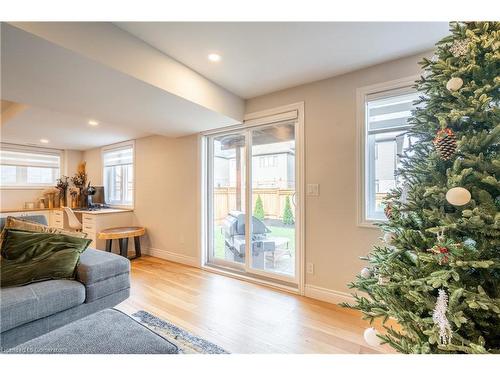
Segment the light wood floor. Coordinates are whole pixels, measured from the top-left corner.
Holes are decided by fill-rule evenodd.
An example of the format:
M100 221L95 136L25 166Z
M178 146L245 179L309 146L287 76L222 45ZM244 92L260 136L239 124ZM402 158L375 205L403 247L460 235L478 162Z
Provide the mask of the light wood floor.
M173 323L220 346L233 353L378 353L373 348L366 346L363 337L363 331L368 325L362 320L357 312L349 310L330 304L219 275L195 268L144 255L142 258L132 261L132 285L130 298L117 307L123 311L130 314L138 310L144 310ZM390 348L383 346L378 352L393 352Z

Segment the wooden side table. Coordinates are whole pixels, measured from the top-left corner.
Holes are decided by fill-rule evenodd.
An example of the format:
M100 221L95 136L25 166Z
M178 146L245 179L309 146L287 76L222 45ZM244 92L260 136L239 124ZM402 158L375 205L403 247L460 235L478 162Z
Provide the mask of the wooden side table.
M110 228L103 230L98 234L98 238L106 241L106 251L111 253L112 247L112 242L115 238L119 241L120 255L127 257L128 246L128 242L129 238L134 237L135 257L130 258L133 259L137 258L141 256L141 252L140 237L145 235L146 231L144 227L137 227L133 226L131 227L120 227Z

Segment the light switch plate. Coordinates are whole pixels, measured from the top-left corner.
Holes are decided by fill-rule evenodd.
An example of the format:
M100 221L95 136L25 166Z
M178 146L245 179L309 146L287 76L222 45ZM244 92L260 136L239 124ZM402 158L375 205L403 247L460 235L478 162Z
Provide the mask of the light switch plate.
M319 184L307 184L307 195L310 196L319 196Z

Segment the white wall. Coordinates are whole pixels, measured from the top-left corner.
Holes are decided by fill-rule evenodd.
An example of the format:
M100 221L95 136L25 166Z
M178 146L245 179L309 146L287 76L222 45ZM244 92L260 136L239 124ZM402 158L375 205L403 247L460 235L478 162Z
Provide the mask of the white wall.
M153 255L194 264L199 256L198 235L199 228L198 219L198 200L199 192L197 164L198 152L198 139L197 135L187 137L171 138L160 136L153 136L137 139L135 143L135 185L134 208L135 225L146 226L147 234L143 244L144 248ZM84 151L83 158L87 163L87 170L88 178L96 185L102 184L102 175L101 152L100 148Z
M13 209L20 209L24 207L25 202L38 202L38 198L40 198L44 189L0 189L0 207L2 210Z
M320 183L320 196L306 198L306 223L305 227L306 261L314 264L314 274L306 274L306 284L343 293L348 291L347 285L365 264L358 258L367 254L380 236L380 230L356 226L356 203L359 198L356 192L356 88L419 74L420 69L417 63L423 55L418 55L389 62L340 76L288 89L251 99L246 102L246 114L292 103L305 101L305 135L306 183Z

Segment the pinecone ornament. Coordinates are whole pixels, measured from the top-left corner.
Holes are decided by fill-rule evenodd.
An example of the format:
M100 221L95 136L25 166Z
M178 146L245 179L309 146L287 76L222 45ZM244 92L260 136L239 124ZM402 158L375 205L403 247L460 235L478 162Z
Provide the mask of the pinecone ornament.
M443 160L449 160L455 153L457 148L456 139L454 132L450 128L446 128L438 131L435 138L433 142L435 146L438 153Z

